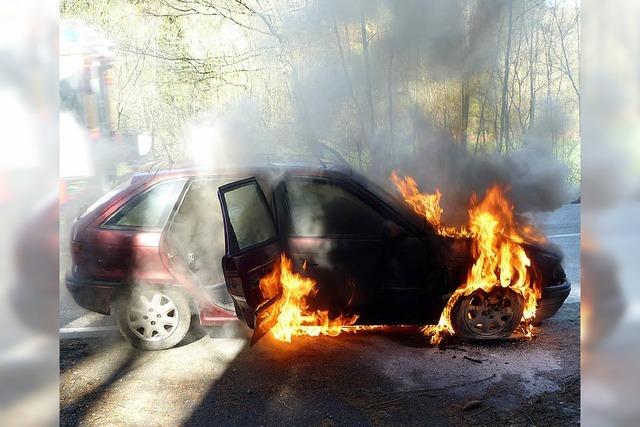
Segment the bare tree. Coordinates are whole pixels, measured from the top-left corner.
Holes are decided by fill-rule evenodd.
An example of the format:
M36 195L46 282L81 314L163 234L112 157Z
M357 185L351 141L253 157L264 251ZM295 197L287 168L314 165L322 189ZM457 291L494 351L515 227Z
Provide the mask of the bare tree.
M512 0L508 2L508 25L506 47L504 58L504 71L502 85L500 123L500 128L498 142L498 152L502 154L505 137L505 132L509 133L508 101L507 94L509 81L510 61L513 26L513 2Z

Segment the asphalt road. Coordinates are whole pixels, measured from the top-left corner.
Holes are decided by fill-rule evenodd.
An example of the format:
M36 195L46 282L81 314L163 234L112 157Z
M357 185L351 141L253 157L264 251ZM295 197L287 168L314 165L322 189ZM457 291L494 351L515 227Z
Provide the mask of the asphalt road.
M552 213L544 213L531 215L533 221L540 230L547 236L550 241L559 246L564 256L563 266L568 278L572 284L572 290L568 300L569 301L579 302L580 297L580 204L566 205Z
M390 330L372 333L342 334L337 337L297 337L292 344L279 343L269 335L252 348L247 345L248 329L239 324L222 329L195 330L180 347L160 352L139 352L115 335L62 340L60 350L60 420L63 425L118 425L123 424L168 425L185 424L242 425L288 424L321 425L446 425L475 424L508 425L576 425L579 420L580 355L579 328L579 205L568 205L551 214L535 215L535 221L565 253L565 270L574 287L570 297L555 316L536 329L536 337L530 340L520 337L484 344L465 344L450 338L442 347L433 346L416 330ZM61 304L61 326L81 324L86 313Z

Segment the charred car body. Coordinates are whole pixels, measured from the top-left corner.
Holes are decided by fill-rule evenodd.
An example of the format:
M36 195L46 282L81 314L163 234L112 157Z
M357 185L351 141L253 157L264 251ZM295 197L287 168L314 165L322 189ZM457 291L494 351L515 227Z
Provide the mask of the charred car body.
M358 324L436 324L449 295L462 283L472 261L467 240L439 237L429 224L397 199L353 171L322 167L274 167L214 174L183 170L136 176L129 185L100 200L76 221L72 234L72 270L67 276L67 287L80 305L103 314L116 313L121 332L136 346L147 349L166 349L178 343L188 331L191 312L198 313L200 324L211 325L239 318L256 331L254 339L264 334L270 326L260 324L259 308L266 304L259 288L259 279L271 271L281 253L286 253L297 269L318 282L318 293L311 303L335 316L347 312L358 314ZM571 289L561 265L561 255L548 245L526 245L526 249L543 287L536 320L541 321L556 313ZM455 332L468 338L500 338L510 334L519 321L516 299L491 296L484 302L510 306L486 333L463 323Z
M286 253L297 269L317 282L318 290L310 304L317 310L329 311L330 315L357 314L359 325L417 325L436 324L451 293L464 281L472 263L470 239L449 238L438 235L425 219L417 215L403 203L363 177L349 171L289 169L273 176L258 175L220 187L219 194L224 220L226 249L222 264L227 285L239 317L254 330L254 343L273 325L262 323L261 311L269 307L260 289L260 279L270 272L281 253ZM457 334L468 339L488 339L503 338L511 334L522 318L522 302L513 290L499 289L486 295L477 293L461 300L452 313L453 324ZM525 244L525 250L534 267L537 283L542 287L535 323L554 315L570 292L570 285L561 266L562 257L556 249L548 244Z

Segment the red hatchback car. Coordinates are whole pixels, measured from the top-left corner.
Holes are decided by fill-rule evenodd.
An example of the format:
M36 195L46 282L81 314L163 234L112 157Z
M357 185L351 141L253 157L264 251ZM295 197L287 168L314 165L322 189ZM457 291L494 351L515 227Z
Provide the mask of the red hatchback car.
M192 169L180 169L153 173L135 174L132 179L100 198L75 220L71 234L71 268L66 277L66 286L77 303L84 308L103 314L115 313L120 331L136 347L149 350L166 349L178 344L189 330L192 314L197 314L201 324L209 326L236 320L234 307L226 288L220 260L224 254L224 239L221 215L217 193L218 187L236 179L237 175L226 173L215 174L196 171Z

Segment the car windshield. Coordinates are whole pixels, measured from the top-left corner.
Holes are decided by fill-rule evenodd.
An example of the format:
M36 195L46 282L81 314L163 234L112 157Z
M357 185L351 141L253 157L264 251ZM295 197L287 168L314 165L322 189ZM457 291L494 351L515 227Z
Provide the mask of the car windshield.
M391 192L386 188L371 180L358 175L356 182L367 190L375 195L395 211L399 213L406 219L417 226L422 229L427 225L424 219L414 214L412 210L407 208L407 206L399 196Z

